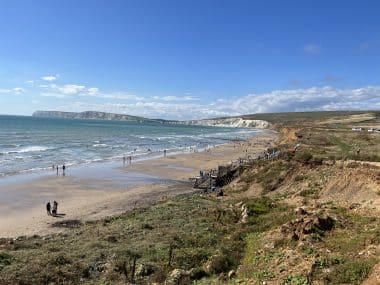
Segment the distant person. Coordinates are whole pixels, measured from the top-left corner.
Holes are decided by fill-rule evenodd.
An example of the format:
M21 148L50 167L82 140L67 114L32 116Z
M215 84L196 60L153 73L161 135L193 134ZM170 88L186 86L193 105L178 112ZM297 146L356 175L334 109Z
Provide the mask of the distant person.
M55 169L55 165L53 163L52 168L53 172Z
M64 165L62 166L63 176L65 176L65 172L66 166Z
M59 172L59 168L57 164L56 169L56 171L57 177L59 173L57 172Z
M129 156L128 158L129 162L129 165L131 165L132 157L133 156Z
M123 166L125 167L126 158L127 157L123 156Z
M164 149L164 157L166 157L166 153L167 153L166 149Z
M49 201L46 205L47 215L49 215L50 217L51 213L51 205Z
M54 215L58 215L57 214L58 203L55 201L53 202L52 215L56 216Z

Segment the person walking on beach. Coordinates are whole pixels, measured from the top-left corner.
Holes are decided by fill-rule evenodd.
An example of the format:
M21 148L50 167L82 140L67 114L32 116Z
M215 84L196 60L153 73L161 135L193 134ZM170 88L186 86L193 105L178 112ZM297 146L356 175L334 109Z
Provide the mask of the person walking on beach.
M58 175L59 168L57 164L56 169L57 177Z
M53 216L57 215L57 210L58 204L55 200L53 203L52 214Z
M123 155L123 165L125 168L126 159L125 155L124 157Z
M63 174L64 177L65 175L65 170L66 168L64 164L63 164L62 168Z
M164 157L166 157L166 153L167 153L166 149L164 149Z
M128 158L129 162L129 165L131 165L132 157L133 156L129 156Z
M46 205L47 215L49 215L50 217L51 213L51 205L49 201Z

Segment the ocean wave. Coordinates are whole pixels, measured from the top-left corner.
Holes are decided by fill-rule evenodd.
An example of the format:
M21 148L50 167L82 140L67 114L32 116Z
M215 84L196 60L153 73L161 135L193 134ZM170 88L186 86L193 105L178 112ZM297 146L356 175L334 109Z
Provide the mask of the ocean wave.
M41 152L43 151L50 150L54 149L54 148L42 146L30 146L28 147L24 147L17 150L8 151L8 154L17 153L37 152Z
M9 144L7 143L5 144L0 144L0 147L11 148L16 148L22 146L19 144L9 143Z
M106 144L100 143L97 144L94 144L91 146L96 147L103 147L101 148L108 147L113 147Z

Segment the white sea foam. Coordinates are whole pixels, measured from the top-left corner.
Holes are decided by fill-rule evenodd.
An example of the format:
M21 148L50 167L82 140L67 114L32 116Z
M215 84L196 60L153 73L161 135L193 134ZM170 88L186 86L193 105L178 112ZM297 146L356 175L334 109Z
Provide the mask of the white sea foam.
M13 151L18 153L35 152L39 152L53 149L53 148L42 146L28 146L30 147L25 147L18 149L20 150Z
M109 147L107 146L109 145L105 144L101 143L103 144L94 144L91 146L96 147Z
M55 148L51 148L42 146L30 146L28 147L24 147L17 149L6 151L0 152L0 154L4 155L11 154L23 153L34 152L40 152L53 149Z

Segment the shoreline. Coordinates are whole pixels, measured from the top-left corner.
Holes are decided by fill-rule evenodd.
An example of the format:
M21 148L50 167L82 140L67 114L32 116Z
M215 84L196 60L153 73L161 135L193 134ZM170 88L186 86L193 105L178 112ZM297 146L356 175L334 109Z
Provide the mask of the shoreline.
M76 168L72 167L67 170L66 176L56 176L52 170L50 175L6 185L0 184L0 237L15 237L24 235L28 236L36 234L43 235L59 232L63 230L51 227L54 222L75 219L83 222L91 220L95 220L122 213L136 207L152 203L159 200L163 196L168 196L194 192L192 185L188 182L190 177L197 175L199 171L214 168L221 164L226 164L233 160L246 155L248 147L250 154L262 151L277 138L275 133L265 131L243 142L223 144L215 147L208 151L174 154L148 160L133 161L131 166L122 167L122 160L117 168L116 161L111 168L107 169L102 165L98 167L91 167L85 168L80 171ZM46 202L55 200L59 202L58 213L66 214L60 218L55 218L47 215L45 208Z
M133 161L137 162L157 159L162 157L166 149L168 156L198 152L202 152L208 149L228 144L237 140L234 138L224 138L226 142L212 145L212 144L198 148L194 145L190 146L182 146L173 148L161 149L150 151L149 148L144 152L135 152L133 151L127 152L123 155L110 156L109 158L97 159L80 163L72 163L68 162L64 163L67 168L74 169L79 169L93 166L94 165L117 164L125 158L132 157ZM52 165L37 168L27 169L6 173L0 173L0 187L5 184L7 184L7 179L13 184L12 180L17 180L17 178L28 180L44 177L51 173L55 173L56 169L52 170ZM248 140L254 137L261 136L266 133L273 132L269 129L254 129L250 137L238 139L240 141ZM60 174L62 171L62 165L58 165Z

